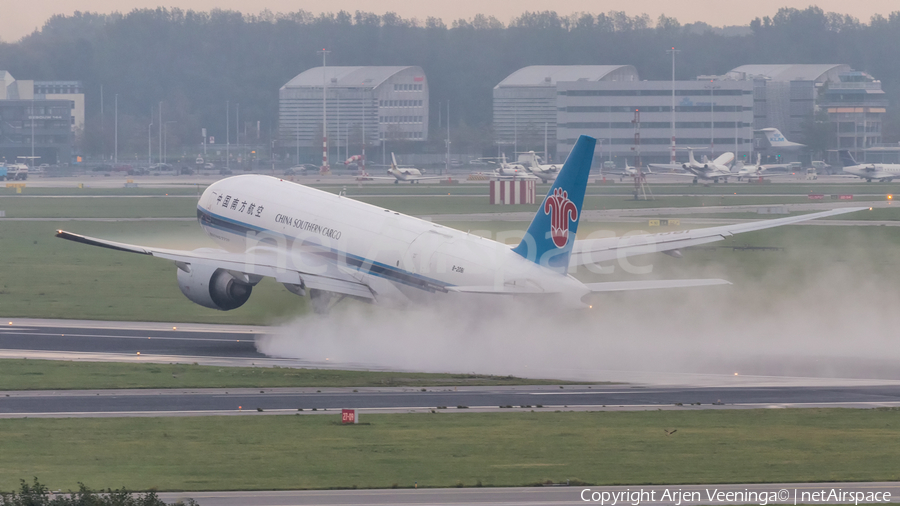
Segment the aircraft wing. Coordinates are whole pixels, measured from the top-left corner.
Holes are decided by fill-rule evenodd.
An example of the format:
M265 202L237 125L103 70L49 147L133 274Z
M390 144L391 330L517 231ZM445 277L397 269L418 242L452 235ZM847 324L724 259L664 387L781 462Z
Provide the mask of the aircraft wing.
M273 249L265 247L255 248L246 253L233 253L222 250L204 248L192 251L175 250L147 247L105 240L58 230L56 237L85 244L121 251L137 253L166 259L174 262L179 269L187 270L191 264L199 262L213 265L249 280L253 278L270 277L281 283L303 285L307 288L318 289L373 300L375 297L368 285L360 282L350 273L335 264L314 256L312 253L292 251L290 259L278 254ZM289 263L310 266L302 269L285 265Z
M597 239L580 240L575 242L570 261L570 266L576 266L609 261L632 256L669 251L720 241L735 234L760 230L868 209L864 206L838 209L790 217L690 230Z
M659 164L651 163L647 165L649 168L664 171L671 171L671 173L684 173L684 169L682 164Z
M376 180L395 180L403 182L423 180L439 179L443 179L447 176L407 176L403 179L399 179L394 177L376 176L367 176L370 178Z
M692 279L658 280L624 281L614 282L584 283L593 293L605 292L628 291L652 289L677 288L722 285L730 285L731 283L725 280L712 278L713 279Z
M791 164L767 164L763 165L759 165L762 169L767 171L772 170L781 170L790 172Z
M541 180L541 178L535 175L528 173L529 174L513 175L506 175L494 174L490 176L498 180L519 180L523 181L530 180Z
M594 293L629 291L654 289L677 288L724 285L732 284L725 280L712 278L714 279L689 279L624 281L589 283L583 284ZM495 295L533 295L549 293L535 286L523 286L507 283L500 287L494 286L458 286L447 288L453 292L486 294Z

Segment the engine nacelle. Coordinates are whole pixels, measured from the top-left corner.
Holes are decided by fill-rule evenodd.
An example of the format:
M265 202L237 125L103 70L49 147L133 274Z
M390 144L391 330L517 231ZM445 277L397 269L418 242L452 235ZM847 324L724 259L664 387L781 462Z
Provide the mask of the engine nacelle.
M184 295L193 302L208 308L226 311L235 309L241 306L249 299L253 285L247 280L241 280L227 270L200 263L194 263L189 265L179 265L177 271L177 279L179 287Z

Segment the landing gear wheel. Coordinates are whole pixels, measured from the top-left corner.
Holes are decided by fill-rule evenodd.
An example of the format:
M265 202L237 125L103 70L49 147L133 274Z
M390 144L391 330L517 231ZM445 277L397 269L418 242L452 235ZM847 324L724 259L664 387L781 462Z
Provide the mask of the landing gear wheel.
M698 178L694 177L696 178L693 178L693 184L697 184L698 182Z
M325 314L329 313L331 308L337 301L334 293L317 289L309 289L310 301L314 314Z

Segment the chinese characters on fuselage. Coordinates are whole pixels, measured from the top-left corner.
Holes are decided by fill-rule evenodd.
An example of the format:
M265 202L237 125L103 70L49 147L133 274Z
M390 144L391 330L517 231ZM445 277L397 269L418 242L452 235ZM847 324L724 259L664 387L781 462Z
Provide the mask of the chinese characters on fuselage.
M238 197L233 197L230 195L217 195L216 204L220 205L224 208L243 213L257 217L261 217L261 213L263 212L264 206L243 200Z

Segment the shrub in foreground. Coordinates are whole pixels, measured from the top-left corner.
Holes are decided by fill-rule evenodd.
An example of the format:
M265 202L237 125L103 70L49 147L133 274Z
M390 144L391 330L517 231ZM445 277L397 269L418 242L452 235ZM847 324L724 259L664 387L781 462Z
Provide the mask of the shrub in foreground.
M70 491L66 494L54 494L35 477L33 484L29 485L25 480L21 480L20 490L9 493L0 492L0 506L198 506L194 499L187 499L187 503L180 501L176 503L168 504L163 501L153 492L148 492L143 494L130 492L124 488L115 490L108 489L104 492L96 492L86 487L83 483L79 483L79 490L75 492Z

